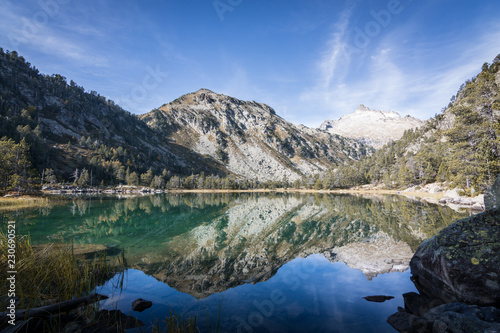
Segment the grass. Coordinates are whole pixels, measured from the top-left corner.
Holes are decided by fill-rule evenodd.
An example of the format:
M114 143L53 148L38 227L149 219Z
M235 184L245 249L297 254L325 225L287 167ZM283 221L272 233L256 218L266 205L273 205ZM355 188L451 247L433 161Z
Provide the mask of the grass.
M110 276L111 270L104 254L100 254L92 260L79 260L74 256L71 245L64 245L52 246L36 249L32 246L29 237L25 236L16 239L16 260L15 267L17 272L16 287L16 296L20 298L19 308L30 308L44 305L51 300L63 301L71 299L76 296L86 295L93 291L96 286ZM2 260L0 264L0 279L6 279L8 270L6 256L8 249L8 239L4 233L0 233L0 253L2 253ZM0 288L0 294L7 295L7 285L2 284Z
M21 196L17 197L0 197L0 211L7 211L23 209L30 208L42 208L51 207L56 204L66 202L66 199L53 197L55 198L31 196Z
M103 253L97 255L91 260L79 259L75 257L71 244L60 244L34 249L28 236L21 236L16 239L15 257L16 255L15 271L17 271L15 285L15 294L18 301L16 310L34 308L91 294L97 286L103 283L115 273ZM0 231L0 279L5 282L8 276L7 271L14 270L9 268L7 259L8 249L8 236ZM63 325L61 316L55 315L44 320L43 331L58 331ZM79 317L91 318L96 316L98 309L98 303L76 310ZM5 297L0 298L0 306L5 310L9 300L4 296L8 295L9 283L0 283L0 295Z
M151 329L152 333L195 333L200 332L198 325L198 316L189 316L184 318L182 314L177 314L171 310L169 315L166 316L164 321L165 325L161 325L161 323L157 318ZM206 327L206 332L212 333L216 333L220 332L221 318L222 311L223 305L223 299L219 299L219 306L217 320L215 327L210 319L205 307Z
M166 326L163 330L161 327L160 323L157 319L155 324L152 328L152 333L161 333L165 332L172 333L194 333L199 332L197 325L197 317L189 317L184 319L182 315L177 315L171 311L170 315L166 316L165 320Z

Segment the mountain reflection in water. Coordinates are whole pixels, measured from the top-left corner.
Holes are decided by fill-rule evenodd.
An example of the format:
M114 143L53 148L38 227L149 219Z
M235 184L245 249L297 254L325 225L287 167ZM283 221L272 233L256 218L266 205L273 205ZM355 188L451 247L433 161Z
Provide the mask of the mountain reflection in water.
M21 234L30 234L34 243L44 243L62 240L76 244L93 244L106 245L112 255L112 249L124 249L130 274L138 279L142 273L166 284L175 291L190 295L196 299L208 299L211 295L229 290L234 294L237 286L242 288L272 279L279 270L285 272L300 258L308 258L305 262L317 263L328 272L335 262L345 263L348 267L359 270L366 281L374 279L379 274L406 271L412 254L422 241L433 236L442 228L464 215L445 207L423 203L398 196L374 196L287 194L173 194L128 198L106 197L78 197L66 206L58 206L35 213L31 211L17 212L16 220L21 222L18 229ZM331 272L310 277L311 272L306 272L311 281ZM2 219L13 218L7 214ZM329 283L321 278L322 283Z

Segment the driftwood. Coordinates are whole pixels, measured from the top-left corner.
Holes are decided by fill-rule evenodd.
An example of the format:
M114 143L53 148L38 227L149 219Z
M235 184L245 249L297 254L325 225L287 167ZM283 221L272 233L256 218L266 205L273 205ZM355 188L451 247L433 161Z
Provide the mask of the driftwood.
M102 300L107 299L108 296L97 294L92 294L90 295L49 305L36 308L29 309L19 310L15 312L15 317L16 321L26 319L30 317L44 317L55 313L66 312L77 308L86 305ZM0 315L0 322L5 322L11 319L10 316L10 312L2 312Z

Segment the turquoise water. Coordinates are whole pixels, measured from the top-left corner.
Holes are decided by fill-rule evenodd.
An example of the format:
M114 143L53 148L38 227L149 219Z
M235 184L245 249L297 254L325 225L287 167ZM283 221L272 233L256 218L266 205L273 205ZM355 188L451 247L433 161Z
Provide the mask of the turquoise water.
M128 267L125 273L107 282L99 291L111 297L100 305L109 309L117 308L145 322L149 327L159 319L159 325L171 311L186 318L196 316L200 331L214 331L218 321L222 332L393 332L392 328L384 321L403 304L401 294L416 290L410 280L408 261L417 246L454 220L465 216L448 208L394 196L362 197L343 195L228 194L178 194L126 198L112 197L75 197L65 205L41 210L27 210L1 215L2 220L16 220L18 234L30 234L33 243L70 242L87 246L104 245L111 261L120 256L123 248ZM131 311L131 302L139 297L153 302L153 306L141 313ZM361 297L370 295L392 295L394 299L381 303L371 303Z

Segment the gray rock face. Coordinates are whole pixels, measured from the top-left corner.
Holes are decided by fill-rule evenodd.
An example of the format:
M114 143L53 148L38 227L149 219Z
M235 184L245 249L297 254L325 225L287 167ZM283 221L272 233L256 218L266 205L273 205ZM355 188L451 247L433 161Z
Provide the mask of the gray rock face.
M357 108L354 113L346 115L335 121L327 120L320 126L320 129L333 134L341 135L346 137L358 139L362 142L372 146L378 149L390 141L400 139L406 130L419 127L424 123L420 120L410 116L401 117L399 114L393 111L380 111L370 109L361 104Z
M456 222L444 229L436 236L422 243L417 250L410 263L411 271L414 276L414 281L420 291L432 298L438 298L446 302L464 302L469 304L486 305L500 305L500 209L494 209Z
M492 187L491 187L486 191L484 200L486 208L487 209L500 208L500 174L496 176L496 180Z
M222 163L229 171L246 178L262 180L298 179L305 175L323 172L350 159L357 159L368 153L373 152L371 148L355 140L341 137L316 129L293 125L277 115L271 107L254 101L243 101L205 89L185 95L141 117L149 126L163 132L168 140Z

